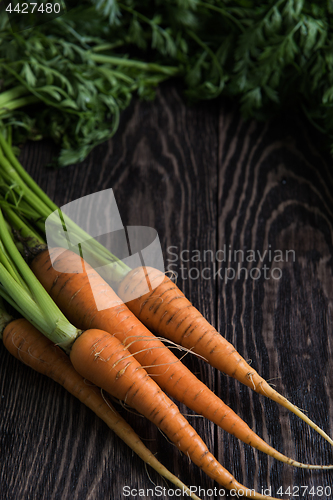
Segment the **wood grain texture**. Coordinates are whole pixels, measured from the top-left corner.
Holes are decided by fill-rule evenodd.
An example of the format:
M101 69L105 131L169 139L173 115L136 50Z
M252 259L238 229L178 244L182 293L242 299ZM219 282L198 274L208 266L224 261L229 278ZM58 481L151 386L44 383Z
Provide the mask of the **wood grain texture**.
M113 188L124 225L153 226L159 234L167 266L178 273L178 284L194 304L262 375L276 384L278 390L307 412L326 432L333 435L333 389L331 315L333 249L332 234L332 198L333 176L332 161L318 152L313 132L297 117L284 116L268 123L244 122L234 106L224 101L189 106L184 104L179 91L174 85L165 85L160 89L154 102L134 102L123 114L118 132L113 139L95 149L83 164L57 171L44 168L58 150L48 141L26 145L21 154L21 162L58 205L109 187ZM12 358L0 345L0 497L9 500L49 500L142 498L151 500L176 498L170 492L159 496L150 480L162 487L170 488L150 469L148 475L142 462L91 412L55 384ZM183 361L261 436L279 450L300 460L315 463L333 463L333 452L324 440L283 409L207 366L202 360L188 356ZM182 406L182 410L219 460L242 483L259 491L270 486L276 496L279 487L324 486L333 487L333 472L300 471L282 465L249 448ZM149 423L137 415L121 410L123 415L162 462L186 483L207 490L202 499L233 498L210 493L207 489L217 486L192 465ZM275 250L296 252L289 261L275 262L272 256ZM299 498L318 500L327 497L318 490L304 494L300 489ZM250 249L266 256L253 262L241 261ZM125 497L122 490L125 485L142 490L142 495ZM237 257L218 262L224 249L238 252ZM225 280L225 272L230 277L233 269L236 278ZM244 269L237 275L239 262Z

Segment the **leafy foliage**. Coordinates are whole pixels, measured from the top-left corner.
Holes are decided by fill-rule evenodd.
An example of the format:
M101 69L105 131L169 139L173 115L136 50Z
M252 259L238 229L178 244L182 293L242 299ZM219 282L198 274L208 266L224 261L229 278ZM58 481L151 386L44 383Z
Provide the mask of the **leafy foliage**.
M284 108L300 107L315 125L326 133L333 146L333 63L332 2L299 0L267 0L259 3L252 0L83 0L78 7L74 1L68 13L34 29L12 34L9 24L2 19L0 27L0 78L2 89L0 96L0 117L5 125L12 124L18 141L28 137L37 139L47 134L61 143L60 166L83 160L92 148L112 135L117 128L120 111L128 105L134 92L145 98L152 98L157 85L166 78L177 76L183 80L187 97L191 100L213 99L222 94L238 98L243 115L264 119Z

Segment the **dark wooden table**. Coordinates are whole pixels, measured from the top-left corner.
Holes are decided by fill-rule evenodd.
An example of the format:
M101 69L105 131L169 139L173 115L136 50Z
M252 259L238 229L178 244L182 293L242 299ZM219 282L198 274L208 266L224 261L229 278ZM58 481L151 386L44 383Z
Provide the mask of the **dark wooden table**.
M119 130L112 140L96 148L84 163L57 171L44 168L58 150L50 141L25 145L20 158L25 167L58 205L107 188L113 188L124 225L149 225L158 231L167 265L178 259L172 269L179 273L178 284L192 302L258 371L329 434L333 435L333 363L332 358L333 238L333 163L330 157L320 152L314 131L299 117L283 116L268 123L244 122L234 105L224 100L204 103L191 107L184 104L179 88L165 84L154 102L136 101L123 113ZM0 498L8 500L28 500L173 499L173 488L150 470L89 410L54 383L12 358L0 345ZM330 445L287 411L206 365L203 360L188 356L183 361L261 436L280 451L304 462L333 464L333 454ZM259 491L272 487L272 493L279 498L329 499L329 487L333 491L333 471L304 471L281 464L252 449L181 406L182 410L219 460L240 482ZM208 489L217 486L183 456L150 423L118 406L119 410L161 461L187 484L203 488L200 496L206 500L221 498ZM137 495L124 496L123 486L138 490ZM247 261L251 250L256 253L256 262ZM223 250L233 253L221 264ZM167 490L160 496L153 483Z

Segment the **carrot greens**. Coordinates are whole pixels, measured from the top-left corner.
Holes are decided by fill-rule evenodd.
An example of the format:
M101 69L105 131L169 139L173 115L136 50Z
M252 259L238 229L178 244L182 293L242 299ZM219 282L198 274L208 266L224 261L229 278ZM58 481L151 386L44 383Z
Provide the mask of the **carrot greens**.
M77 337L80 333L65 317L58 308L32 272L17 248L13 240L13 236L0 208L0 280L0 295L12 305L55 343L61 343L66 350Z
M18 143L27 138L39 139L44 136L52 137L62 147L56 164L63 166L82 161L93 148L113 135L118 127L121 110L128 106L134 93L144 98L153 98L157 86L166 79L177 78L182 82L184 93L191 101L216 98L221 95L236 99L244 116L265 119L282 111L295 111L304 114L326 137L326 141L332 150L333 126L333 69L331 51L333 40L333 23L331 2L312 2L308 0L266 0L260 3L252 0L121 0L83 0L80 4L67 0L68 12L46 23L13 34L6 13L0 16L0 121L14 127L14 142Z

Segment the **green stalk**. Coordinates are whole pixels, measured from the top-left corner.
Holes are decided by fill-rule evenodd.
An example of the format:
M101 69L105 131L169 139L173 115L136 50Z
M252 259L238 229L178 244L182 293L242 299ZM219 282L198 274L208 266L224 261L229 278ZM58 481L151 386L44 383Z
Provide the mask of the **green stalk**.
M7 64L2 64L3 68L14 76L21 84L27 88L28 92L37 98L37 100L42 102L50 106L57 108L61 108L61 104L62 103L58 104L53 101L49 99L39 92L36 88L29 86L21 75L14 70L11 66ZM84 116L85 114L84 112L75 110L70 108L66 108L66 112L69 114L72 114L80 116ZM61 92L60 88L58 88L58 91Z
M245 31L245 29L239 21L225 9L216 6L208 3L199 1L198 3L197 1L197 6L200 6L214 11L231 20L239 29L243 34Z
M6 207L10 208L20 215L29 220L29 221L33 221L36 227L40 227L39 223L43 221L43 225L40 230L45 234L45 228L44 230L45 222L45 218L41 214L31 207L27 201L23 198L21 196L17 203L13 200L12 202L8 198L4 198L9 193L10 186L6 185L6 188L0 186L0 190L3 194L3 198L0 201L1 205L6 208ZM1 180L1 173L0 175L0 182ZM0 171L1 169L1 163L0 165Z
M46 244L44 240L29 226L10 208L8 207L3 209L7 218L13 228L14 227L19 232L22 238L26 239L26 246L33 248Z
M2 210L0 210L0 220L1 236L1 240L6 250L11 257L13 262L23 278L27 284L30 290L40 304L39 305L48 305L44 297L45 290L34 275L20 254L15 245L7 228L7 225L2 213ZM51 309L49 312L50 320L56 321L58 316L56 308L51 305ZM42 289L44 292L43 294Z
M192 30L187 30L188 35L195 40L198 45L208 53L215 62L219 72L221 78L220 85L220 89L222 89L223 85L223 79L224 75L222 67L220 62L216 56L216 54L212 51L208 45L201 40Z
M179 68L170 66L162 66L157 64L151 63L147 63L140 61L118 57L99 54L96 54L91 52L89 56L92 61L99 63L113 64L114 65L121 66L132 67L146 71L151 71L160 73L165 74L169 76L176 76L181 74Z
M12 298L7 292L3 285L2 286L0 282L0 298L3 298L9 304L23 317L24 317L24 314L22 310L19 306Z
M81 228L58 209L57 210L61 218L63 231L59 232L57 236L57 244L78 253L77 247L70 248L69 239L66 238L66 233L74 236L78 241L87 241L87 236L89 236L89 245L85 249L85 256L88 263L93 263L102 266L109 266L108 273L111 281L115 283L119 283L131 269L125 264L112 254L102 245L96 240L92 238ZM15 223L19 226L22 212L27 217L32 219L34 224L43 235L45 235L45 220L52 212L47 208L41 206L34 203L34 207L30 210L29 203L33 200L30 196L25 199L21 198L17 204L10 204L6 201L2 203L5 211L10 210L14 215L12 217L16 216ZM40 245L42 238L33 230L29 232L27 224L24 224L25 235L32 238L37 237L36 247Z
M84 249L84 259L93 267L107 266L104 278L115 284L119 284L130 271L131 269L124 263L107 250L107 249L91 236L87 241L87 233L78 226L70 219L62 213L59 208L59 214L63 224L64 232L58 232L56 237L57 245L70 250L82 256L81 248L76 245L72 247L70 240L70 238L65 237L68 235L76 240L85 242Z
M8 90L0 94L0 109L8 103L17 99L27 94L27 90L23 85L19 85L13 89Z
M0 146L0 162L2 169L2 175L5 181L10 185L14 182L22 191L20 195L24 194L29 201L29 203L37 212L48 213L50 209L48 207L39 196L34 193L27 185L22 179L15 169L5 157Z
M13 127L9 126L7 128L7 140L9 147L12 147L12 128Z
M119 41L112 43L106 43L98 45L92 48L91 51L95 53L109 50L114 50L114 49L119 47L125 45L125 41L123 40L119 40Z
M135 80L127 75L119 71L112 69L110 69L107 65L103 65L98 67L99 72L103 74L104 74L107 78L110 74L113 75L120 80L124 81L129 84L132 84L131 90L134 91L137 87L137 85L135 85Z
M15 156L12 149L8 144L5 139L2 133L0 133L0 145L3 150L5 155L18 175L38 198L52 211L57 210L57 207L46 194L25 170Z
M22 287L28 290L28 288L20 275L13 264L11 262L1 241L0 239L0 262L6 269Z
M7 103L0 108L0 117L4 116L6 115L8 111L10 111L32 104L34 104L41 101L36 97L32 96L28 96L26 97L20 98L13 101Z
M36 222L39 229L45 233L45 227L44 222L49 215L54 211L58 211L62 224L65 233L74 234L79 241L87 241L87 236L89 236L89 248L85 248L85 252L87 257L87 261L97 263L101 266L108 266L108 279L114 283L119 283L131 269L96 240L90 237L87 233L64 214L60 210L41 189L24 169L15 156L3 135L0 132L0 148L2 148L4 153L0 150L0 168L2 171L2 175L8 183L8 190L13 181L20 187L23 192L18 194L23 196L22 200L19 200L17 207L12 207L16 212L20 210L20 204L25 207L30 205L32 209L38 213L42 221ZM59 242L63 242L65 249L69 247L66 235L58 234ZM77 253L77 248L71 249Z
M78 226L58 209L62 225L63 232L59 232L57 236L57 244L78 253L76 246L71 248L70 240L66 237L66 232L73 236L79 240L80 236L85 237L85 241L90 243L84 249L87 262L93 260L96 265L109 267L109 274L112 275L113 281L121 281L130 270L128 266L118 259L96 240L92 238L86 239L87 234ZM12 226L19 231L23 237L28 239L26 245L31 248L36 248L46 244L45 240L30 226L24 222L20 216L16 212L20 210L21 200L18 206L11 206L7 203L0 200L0 205L5 213ZM41 230L45 235L45 222L40 220L42 226Z
M84 252L84 257L87 262L94 267L107 266L104 277L110 282L114 284L119 284L130 270L128 266L114 256L96 240L91 238L88 245L85 245ZM0 200L0 204L8 219L12 226L19 231L24 238L27 238L26 246L33 249L38 248L42 245L46 244L42 237L29 225L24 222L17 212L23 202L20 202L19 206L9 206L9 204ZM59 232L56 239L57 245L64 248L68 248L76 253L79 253L77 247L71 248L70 240L65 237L67 232L78 239L81 235L86 236L86 234L82 229L78 237L77 229L81 229L68 218L64 219L64 214L59 210L63 226L64 232ZM45 235L45 222L40 220L39 228Z
M31 296L21 287L9 273L5 267L1 264L1 282L14 299L25 312L25 316L29 319L31 314L37 315L33 319L35 326L38 326L54 343L63 343L67 347L74 341L78 334L78 330L72 325L68 321L61 312L27 265L17 249L7 229L1 210L0 211L0 218L1 238L5 248L11 257L14 263L30 290ZM32 302L35 304L30 314L29 312ZM38 317L41 324L39 325L37 321ZM43 321L39 317L43 316ZM45 317L42 313L45 312ZM38 308L38 315L36 311Z
M55 343L62 342L67 339L65 335L59 336L58 334L54 334L55 329L45 316L43 311L33 299L31 295L23 289L7 271L1 263L0 268L1 282L10 296L12 300L12 304L18 304L21 311L26 318L44 334ZM57 321L54 326L57 327Z

